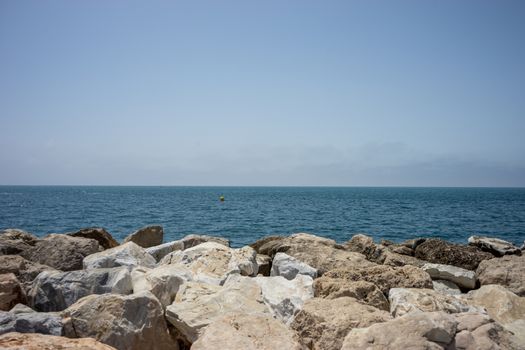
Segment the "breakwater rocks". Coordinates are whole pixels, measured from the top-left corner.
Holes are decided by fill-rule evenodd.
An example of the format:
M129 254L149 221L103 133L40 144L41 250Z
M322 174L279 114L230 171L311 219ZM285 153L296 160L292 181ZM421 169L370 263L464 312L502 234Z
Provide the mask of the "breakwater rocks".
M121 350L252 349L525 349L525 257L521 249L499 239L471 236L468 245L453 244L442 240L421 238L399 243L384 241L378 243L366 235L357 234L344 244L310 234L300 233L285 237L269 236L245 247L231 248L227 239L202 235L189 235L177 241L163 243L163 231L161 226L149 226L134 232L119 245L104 228L88 228L67 234L53 234L40 238L20 230L12 229L0 231L0 349L117 349Z

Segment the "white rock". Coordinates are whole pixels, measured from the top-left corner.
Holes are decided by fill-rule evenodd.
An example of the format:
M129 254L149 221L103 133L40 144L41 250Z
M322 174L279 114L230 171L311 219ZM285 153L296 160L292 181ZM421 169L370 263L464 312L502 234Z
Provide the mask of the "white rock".
M445 280L450 281L454 283L460 287L468 289L474 289L476 286L476 279L475 272L454 266L450 265L427 263L422 266L422 269L428 273L433 280Z
M521 249L509 242L501 239L490 237L475 236L471 236L468 240L469 245L477 246L483 250L488 251L492 253L497 256L500 256L514 254L521 255Z
M132 242L128 242L119 246L97 253L86 256L83 261L84 269L102 268L106 268L122 266L141 266L153 268L156 264L156 261L151 255L147 253L145 249Z
M438 292L444 294L454 295L458 295L462 294L460 288L454 283L449 281L443 280L434 280L432 281L433 285L433 289Z
M165 256L172 252L176 251L183 250L184 246L183 242L179 240L180 241L173 241L169 242L159 245L147 248L146 247L146 251L156 259L156 261L159 261Z
M294 279L297 275L305 275L309 276L315 279L318 274L318 270L301 261L284 253L278 252L274 257L272 264L271 272L270 276L282 276L287 279L290 280Z
M229 248L229 240L219 237L203 235L191 234L186 236L179 240L174 241L147 248L146 247L146 251L154 257L158 261L159 261L171 252L183 250L193 247L206 242L215 242L223 245Z

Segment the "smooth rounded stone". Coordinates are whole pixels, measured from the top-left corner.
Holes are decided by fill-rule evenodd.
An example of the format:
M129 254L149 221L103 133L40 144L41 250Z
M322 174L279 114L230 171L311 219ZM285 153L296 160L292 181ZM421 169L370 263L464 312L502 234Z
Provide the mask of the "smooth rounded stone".
M469 270L475 270L481 261L495 257L487 252L482 251L477 247L454 244L440 239L427 239L415 248L415 257L433 263L457 266Z
M54 272L46 271L41 273L33 282L33 286L28 295L29 304L37 311L62 311L83 297L93 294L115 293L120 294L129 294L133 293L133 289L131 275L129 271L126 267L118 267L116 268L108 268L84 270L65 272Z
M140 229L127 236L122 243L132 242L144 248L152 247L159 245L163 243L163 226L152 225L151 226L147 226Z
M134 268L131 274L134 292L148 291L155 295L164 308L172 303L180 287L185 283L192 280L192 276L189 270L182 266L174 265L165 265L151 269L140 267Z
M471 236L468 240L468 244L480 248L481 250L489 252L498 257L505 255L513 255L511 254L521 255L521 249L515 246L511 243L507 241L500 239L491 237L477 236Z
M304 275L298 275L292 280L288 280L281 276L265 277L256 277L251 279L260 286L263 299L265 303L269 308L273 316L288 325L292 322L295 315L302 309L304 302L310 299L314 296L313 285L313 281L311 277ZM229 284L230 280L229 278L225 284Z
M484 313L484 309L472 306L465 301L459 298L450 295L442 294L431 289L405 288L392 288L389 292L390 312L393 317L399 317L412 312L424 312L443 311L447 313L476 312Z
M20 254L28 260L49 266L59 270L65 271L82 270L82 260L87 256L99 252L103 249L96 240L85 238L73 237L63 234L51 234L39 241L31 248Z
M192 345L191 350L198 350L220 349L237 350L269 350L280 349L301 350L302 348L298 342L294 338L294 333L281 323L268 316L240 314L234 314L219 318L207 327L200 338Z
M184 337L187 342L192 343L196 341L208 325L223 316L234 313L238 313L270 316L270 311L263 301L261 290L257 283L250 278L240 278L236 282L223 286L198 282L189 282L184 284L177 294L174 302L166 308L166 320Z
M485 285L477 290L472 291L465 295L465 299L471 304L476 306L485 308L489 316L501 324L505 328L515 334L518 339L520 344L525 348L525 298L518 296L502 286L496 285Z
M22 230L16 229L6 229L1 231L0 232L0 255L10 255L19 254L29 249L36 244L39 239L35 236Z
M8 312L15 314L23 313L27 313L36 312L36 311L32 309L28 306L23 304L17 304Z
M258 267L258 274L264 276L270 276L272 260L268 255L261 254L257 254L256 256L256 260Z
M365 281L349 281L337 278L332 278L323 276L313 281L315 298L316 297L331 299L342 297L352 297L360 301L365 304L375 307L382 310L389 311L390 308L388 300L378 287L373 283Z
M281 276L289 280L293 279L298 275L304 275L309 276L314 280L317 276L317 270L309 265L298 260L284 253L277 253L274 257L272 262L272 266L270 276Z
M104 350L115 350L115 348L101 343L91 338L73 339L59 336L38 334L27 334L12 332L0 336L0 349L21 350Z
M525 255L519 256L511 255L493 259L482 261L476 271L476 275L481 285L496 284L504 286L519 296L525 297Z
M155 267L156 263L155 259L151 255L147 253L145 249L132 242L129 242L118 246L98 253L92 254L84 258L83 263L84 269L105 268L124 266L135 267L133 266Z
M297 332L301 343L306 347L310 349L340 349L344 338L352 328L366 327L377 322L385 322L391 318L388 312L366 305L362 304L353 298L347 297L342 297L335 299L313 298L305 302L303 308L296 316L290 327Z
M177 349L177 345L169 335L166 322L164 318L162 305L151 293L142 292L126 296L117 294L91 295L83 298L71 306L62 313L68 325L66 336L73 338L79 338L90 337L121 350L140 350L145 349L158 350Z
M474 271L468 270L458 267L450 265L436 264L428 263L422 266L423 270L428 273L433 280L446 280L452 282L461 288L466 289L472 289L476 288L477 279Z
M0 311L8 311L14 306L19 303L26 303L26 297L22 287L20 283L16 277L13 273L9 273L5 274L0 274Z
M0 334L3 334L11 332L30 333L37 333L55 335L59 336L64 334L64 324L60 315L53 313L30 312L24 313L15 313L0 311Z
M449 281L443 280L433 280L432 282L434 290L442 294L454 295L458 295L462 294L462 293L459 287L454 283Z
M0 256L0 274L13 273L22 284L24 290L27 294L32 286L32 282L41 272L46 271L58 271L48 266L37 263L32 262L27 260L20 256L16 255L7 255L3 256Z
M256 260L256 253L254 249L248 246L237 249L230 248L215 242L206 242L182 251L172 252L166 256L160 261L159 265L179 264L187 267L193 275L193 280L214 284L223 284L227 277L232 274L239 274L247 276L256 276L258 271L258 266Z
M394 267L382 265L377 265L369 267L350 267L332 270L327 272L324 276L334 278L338 278L349 281L366 281L376 284L385 296L386 296L391 288L432 288L432 281L429 275L421 269L414 266L408 265L400 267Z
M114 239L110 233L103 228L95 227L90 228L84 228L79 230L79 231L67 233L69 235L73 237L79 237L84 238L95 239L103 249L107 249L114 248L120 244Z

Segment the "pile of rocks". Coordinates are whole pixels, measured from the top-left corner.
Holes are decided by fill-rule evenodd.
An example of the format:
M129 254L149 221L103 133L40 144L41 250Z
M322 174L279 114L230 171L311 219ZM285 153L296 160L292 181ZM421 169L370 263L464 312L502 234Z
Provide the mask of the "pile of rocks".
M163 243L163 231L161 226L148 226L131 234L119 245L104 228L89 228L66 234L53 234L39 238L21 230L11 229L0 232L0 348L7 349L209 349L525 349L525 255L510 243L497 239L473 236L466 247L437 239L415 239L398 244L386 241L376 244L370 237L359 234L344 244L310 234L300 233L286 237L270 236L242 248L231 248L226 239L202 235L189 235L177 241Z

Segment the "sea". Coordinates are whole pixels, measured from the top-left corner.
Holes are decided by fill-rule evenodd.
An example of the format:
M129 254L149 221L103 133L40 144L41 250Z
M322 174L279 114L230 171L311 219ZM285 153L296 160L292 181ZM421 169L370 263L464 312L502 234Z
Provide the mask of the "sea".
M378 242L383 239L399 242L416 237L437 237L454 242L465 243L470 235L484 235L502 238L521 246L525 239L525 188L416 188L394 187L187 187L65 186L0 186L0 229L19 228L40 236L52 233L66 233L86 227L105 227L118 241L143 226L156 224L164 226L164 242L178 239L192 233L221 236L229 239L233 248L249 244L267 235L288 235L299 232L306 232L330 238L342 243L358 232L372 236Z

